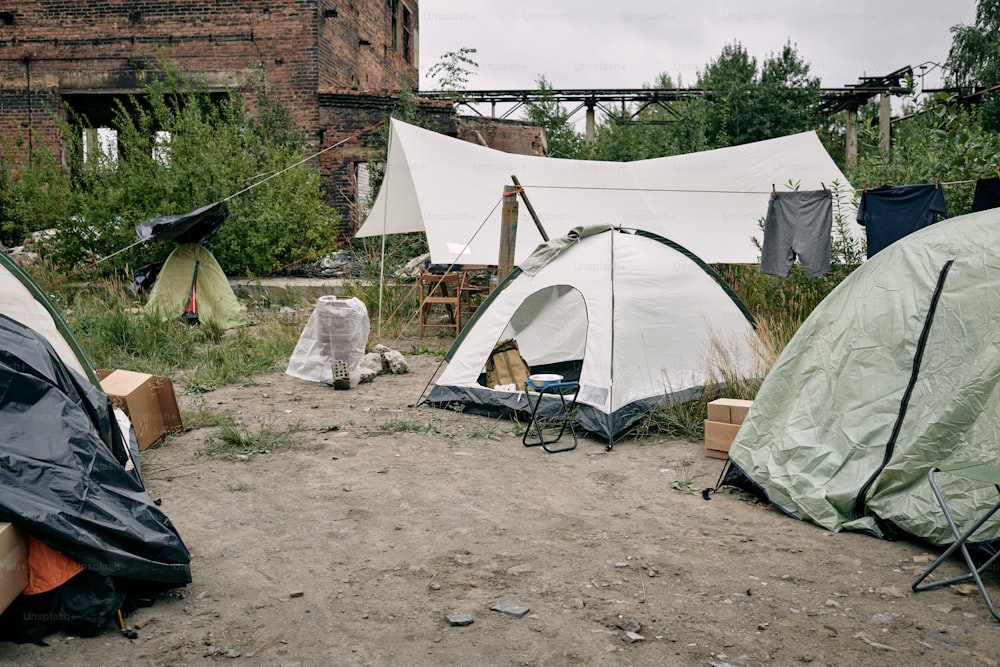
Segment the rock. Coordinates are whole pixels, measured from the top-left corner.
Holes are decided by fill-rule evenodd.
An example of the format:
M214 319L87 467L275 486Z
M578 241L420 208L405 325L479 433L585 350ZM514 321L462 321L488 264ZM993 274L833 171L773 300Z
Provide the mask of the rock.
M473 616L469 614L452 613L446 614L445 618L449 625L458 627L471 625L474 621Z
M624 618L617 621L615 625L621 630L627 632L637 633L641 631L641 624L637 621L633 619L624 619Z
M363 371L367 369L379 374L387 371L388 369L381 354L377 352L371 352L365 354L361 360L360 365Z
M359 384L364 384L372 382L379 374L379 372L366 368L362 367L360 371Z
M510 602L498 602L490 607L491 610L513 616L517 618L521 618L530 612L530 608Z
M384 362L384 366L393 374L406 374L410 370L404 356L399 352L381 344L377 344L374 348L375 352L381 356Z
M230 658L238 658L241 656L241 652L234 649L230 649L225 653L225 657Z
M290 599L291 598L299 598L304 596L304 591L294 591L289 594Z
M884 587L879 587L875 589L875 593L884 596L882 597L901 598L905 598L906 594L895 586L888 586Z
M949 587L954 593L964 596L970 596L978 593L978 587L972 584L956 584Z
M892 615L883 613L877 613L870 617L867 622L871 625L883 625L891 623L893 619Z
M431 582L428 584L428 588L433 591L438 591L441 589L441 585L437 582Z
M626 568L630 565L626 562L618 562L613 566L616 568Z
M629 643L634 643L644 641L645 637L635 632L624 632L624 640Z

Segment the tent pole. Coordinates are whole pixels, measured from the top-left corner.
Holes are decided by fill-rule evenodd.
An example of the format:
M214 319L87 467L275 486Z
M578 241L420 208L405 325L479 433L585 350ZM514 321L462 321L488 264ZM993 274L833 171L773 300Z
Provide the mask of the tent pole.
M516 175L512 175L511 177L514 184L517 188L521 197L525 204L527 209L533 220L542 238L547 243L550 239L533 207Z

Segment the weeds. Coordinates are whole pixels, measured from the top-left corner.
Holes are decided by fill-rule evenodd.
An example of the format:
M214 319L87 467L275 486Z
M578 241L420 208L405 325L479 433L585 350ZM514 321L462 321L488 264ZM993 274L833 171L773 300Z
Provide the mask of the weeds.
M435 434L441 434L437 427L430 423L424 424L406 420L393 419L373 427L365 431L365 435L369 437L402 433Z
M304 445L294 434L302 430L298 423L285 430L279 430L266 423L260 423L255 427L239 422L231 415L227 413L220 417L219 431L205 439L204 447L196 453L203 456L233 459L239 456L249 456L293 449L318 449L325 445L319 444Z

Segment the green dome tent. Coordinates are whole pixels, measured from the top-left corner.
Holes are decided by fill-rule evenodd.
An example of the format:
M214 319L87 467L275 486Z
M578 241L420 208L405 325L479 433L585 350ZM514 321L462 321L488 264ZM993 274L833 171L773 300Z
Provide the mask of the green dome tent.
M862 530L885 538L902 532L941 546L955 541L926 480L930 467L972 462L997 464L1000 455L1000 208L946 220L907 236L878 253L839 285L813 312L785 348L760 389L730 451L730 460L769 500L794 517L811 521L833 531ZM993 486L941 477L942 490L960 528L964 531L996 501ZM974 536L980 544L1000 539L1000 521L995 517Z
M197 320L211 322L226 330L247 325L248 320L245 306L240 303L219 263L205 247L196 243L185 243L174 249L164 263L150 292L146 308L161 315L165 319L181 318L192 306L196 309Z

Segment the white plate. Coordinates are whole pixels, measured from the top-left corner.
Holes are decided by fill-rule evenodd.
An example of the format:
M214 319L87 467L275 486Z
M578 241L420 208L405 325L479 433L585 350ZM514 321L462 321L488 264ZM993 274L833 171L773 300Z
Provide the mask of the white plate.
M532 374L528 379L531 384L538 387L561 382L563 380L563 376L559 374Z

